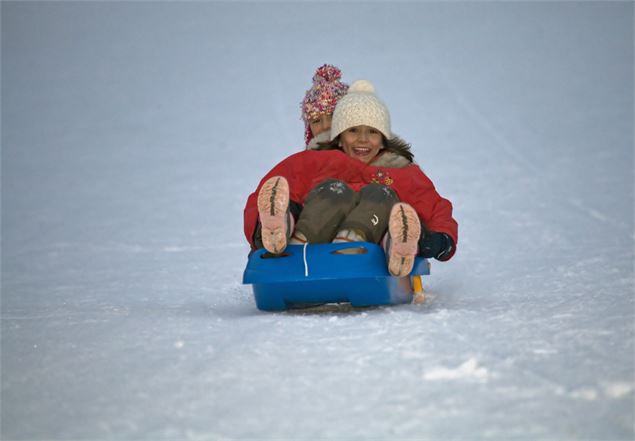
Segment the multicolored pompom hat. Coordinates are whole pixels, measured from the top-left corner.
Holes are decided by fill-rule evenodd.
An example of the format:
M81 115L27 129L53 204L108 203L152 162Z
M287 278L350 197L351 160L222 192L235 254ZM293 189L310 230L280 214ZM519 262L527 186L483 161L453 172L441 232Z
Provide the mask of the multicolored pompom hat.
M310 121L319 115L324 114L332 114L339 99L347 93L348 89L348 85L340 81L341 75L340 69L333 65L325 64L316 70L313 80L312 86L306 93L304 99L301 104L302 118L305 124L305 142L307 146L313 137L310 127Z

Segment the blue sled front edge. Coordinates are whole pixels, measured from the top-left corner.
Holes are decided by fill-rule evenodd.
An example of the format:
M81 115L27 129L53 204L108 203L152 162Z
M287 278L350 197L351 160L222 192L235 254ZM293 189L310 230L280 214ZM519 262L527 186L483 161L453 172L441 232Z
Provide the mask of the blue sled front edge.
M282 256L273 256L262 249L256 250L250 255L243 276L243 284L252 284L257 308L266 311L280 311L295 306L306 306L330 303L349 303L355 307L409 303L412 299L411 275L430 275L430 266L427 259L417 257L410 277L395 277L389 274L384 251L379 245L365 242L322 244L306 245L289 245ZM343 254L342 250L361 250L360 254Z

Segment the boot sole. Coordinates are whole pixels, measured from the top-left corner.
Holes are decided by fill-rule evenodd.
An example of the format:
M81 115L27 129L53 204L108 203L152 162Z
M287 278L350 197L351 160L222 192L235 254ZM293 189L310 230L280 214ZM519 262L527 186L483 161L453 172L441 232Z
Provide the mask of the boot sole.
M410 205L402 203L398 203L393 206L389 219L389 231L391 242L389 253L388 266L388 270L393 276L402 277L407 276L412 270L414 264L414 260L417 252L418 242L421 232L421 226L420 221L416 212Z
M287 243L287 235L288 223L287 214L289 203L289 187L287 179L279 176L268 179L263 185L259 193L257 202L259 213L263 246L268 251L274 254L282 253L286 247Z

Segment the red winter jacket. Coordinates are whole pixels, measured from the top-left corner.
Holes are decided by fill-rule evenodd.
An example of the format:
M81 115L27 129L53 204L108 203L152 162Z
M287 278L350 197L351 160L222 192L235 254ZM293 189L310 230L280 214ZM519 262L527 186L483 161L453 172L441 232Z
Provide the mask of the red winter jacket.
M410 163L402 167L392 167L368 165L337 150L318 151L306 150L289 156L274 167L261 181L256 190L248 198L244 212L244 230L246 238L254 249L253 237L258 221L257 196L262 185L269 178L275 176L283 176L288 180L290 189L290 199L302 205L310 190L323 181L330 178L338 179L348 184L353 190L358 191L367 184L375 182L390 186L397 194L400 200L413 206L419 215L423 225L430 231L447 233L453 240L455 245L452 250L443 260L449 260L454 254L458 240L458 225L452 216L452 204L438 194L432 182L416 164Z

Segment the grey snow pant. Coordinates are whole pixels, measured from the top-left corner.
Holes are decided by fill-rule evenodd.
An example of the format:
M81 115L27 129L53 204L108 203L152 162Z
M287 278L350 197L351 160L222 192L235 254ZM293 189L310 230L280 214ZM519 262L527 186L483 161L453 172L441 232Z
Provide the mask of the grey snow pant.
M304 234L309 243L330 243L340 230L355 230L363 234L367 242L379 243L387 230L390 211L393 205L399 201L398 195L389 187L378 183L368 184L358 192L353 191L346 183L332 178L319 184L308 194L296 225L295 230Z

